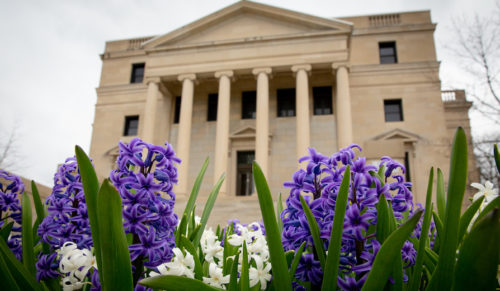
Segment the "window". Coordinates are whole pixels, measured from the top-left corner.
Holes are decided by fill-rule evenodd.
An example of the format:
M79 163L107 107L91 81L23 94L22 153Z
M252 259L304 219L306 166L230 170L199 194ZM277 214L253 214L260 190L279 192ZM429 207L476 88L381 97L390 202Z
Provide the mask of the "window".
M327 86L323 87L313 87L314 110L314 115L327 115L332 114L333 110L332 109L332 87L330 86Z
M285 89L278 89L277 92L277 116L280 117L284 117L295 116L295 110L296 104L295 106L296 99L295 101L296 95L295 88L289 88Z
M180 114L181 104L181 96L177 96L175 100L175 104L174 119L173 123L175 124L179 123Z
M139 63L137 64L133 64L132 66L132 70L130 83L142 83L143 81L145 68L145 64L143 63Z
M401 99L395 99L391 100L384 100L384 104L385 120L386 122L403 121L402 103Z
M208 94L208 104L207 121L213 121L217 120L217 116L218 98L218 93Z
M242 92L242 119L255 119L256 117L256 91L246 91Z
M396 44L395 42L380 42L379 45L380 63L383 64L390 64L397 63Z
M133 115L135 116L125 116L125 122L123 135L126 136L136 136L138 132L138 128L139 116L137 115Z
M405 178L407 182L411 182L410 167L410 165L409 152L405 152L405 158L404 162L405 170Z

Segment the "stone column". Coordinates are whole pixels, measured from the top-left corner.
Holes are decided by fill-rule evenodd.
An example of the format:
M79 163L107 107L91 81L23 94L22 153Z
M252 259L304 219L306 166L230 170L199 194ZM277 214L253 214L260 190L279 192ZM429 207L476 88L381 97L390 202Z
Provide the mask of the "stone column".
M352 132L352 122L351 103L349 81L348 70L346 65L341 65L333 64L331 68L336 69L337 94L336 92L336 109L337 131L337 141L338 149L345 147L353 143Z
M310 145L310 135L309 96L308 73L311 69L311 65L296 65L291 68L296 76L296 154L297 160L308 154L308 148Z
M179 75L178 80L182 82L182 92L181 99L182 97L179 123L177 145L176 149L176 154L182 161L178 169L178 179L179 181L176 190L181 194L187 194L189 167L190 140L191 134L192 112L193 106L194 82L196 78L195 74L186 74L184 75Z
M216 128L215 149L214 174L214 185L223 173L227 173L227 168L229 137L230 104L230 87L231 79L233 76L233 71L223 71L215 73L215 77L219 79L219 87L217 111L217 121ZM225 180L220 190L223 193L227 193L227 184Z
M268 170L269 132L269 86L268 75L272 72L272 68L257 68L252 71L257 77L257 89L256 112L256 140L255 159L259 164L265 176L267 177Z
M143 124L141 138L145 141L150 143L154 143L154 137L156 116L157 106L157 102L159 91L159 79L157 80L147 80L148 87L145 108L143 116Z

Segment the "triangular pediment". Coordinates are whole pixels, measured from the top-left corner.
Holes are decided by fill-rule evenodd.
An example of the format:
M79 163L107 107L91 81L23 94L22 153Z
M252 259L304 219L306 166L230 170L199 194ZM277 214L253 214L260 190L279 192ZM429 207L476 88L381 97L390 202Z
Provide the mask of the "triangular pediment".
M238 138L251 137L255 137L256 133L256 129L253 127L249 126L247 127L241 128L237 130L230 134L230 138Z
M241 1L169 33L153 38L142 45L147 49L175 46L222 43L228 42L249 41L306 35L327 32L343 33L351 31L352 26L349 22L318 17L249 1Z
M404 142L415 142L422 139L419 135L397 128L384 133L373 138L372 140L382 141L384 140L388 141L389 140L400 140Z

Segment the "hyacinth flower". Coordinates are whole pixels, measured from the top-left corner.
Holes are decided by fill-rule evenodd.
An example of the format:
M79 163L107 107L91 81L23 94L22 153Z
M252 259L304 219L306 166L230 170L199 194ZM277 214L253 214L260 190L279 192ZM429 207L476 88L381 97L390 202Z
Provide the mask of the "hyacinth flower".
M24 191L24 185L21 179L17 176L10 174L6 171L0 170L0 229L4 227L8 223L12 221L14 222L9 239L7 240L7 244L15 255L17 259L22 260L21 230L22 217L21 214L21 206L19 197Z
M300 200L300 196L305 194L305 200L314 216L317 222L324 249L328 248L332 224L335 212L335 204L346 166L350 166L351 181L349 187L348 201L344 223L341 249L340 268L341 272L338 279L338 283L341 288L347 290L355 289L361 287L369 272L380 243L376 240L374 232L377 216L377 205L382 194L391 206L398 224L407 215L413 213L414 209L411 190L411 183L406 182L403 175L405 171L404 166L388 157L382 157L378 166L368 164L364 157L356 157L355 149L362 151L358 145L351 145L328 157L317 152L313 149L309 149L309 155L302 158L298 162L308 162L304 169L300 169L294 173L292 182L285 182L284 186L290 188L290 194L286 201L287 208L281 214L283 225L282 241L285 250L297 250L305 240L307 249L300 260L295 277L297 281L294 285L297 289L301 289L299 282L309 282L313 286L320 287L323 276L319 258L314 255L313 237ZM403 247L402 254L406 268L414 264L416 256L412 243L408 242Z
M72 157L65 160L65 163L60 166L54 176L54 186L52 192L46 199L47 211L47 215L41 223L38 229L38 234L41 238L41 240L49 245L52 252L62 248L67 243L74 243L76 248L85 249L89 249L93 246L84 193L76 158ZM58 258L52 254L40 254L37 265L37 278L39 281L44 279L57 277L60 275L56 272L58 264Z
M111 171L110 178L122 198L124 226L126 234L132 234L132 243L129 247L132 263L135 269L134 276L135 283L144 272L144 267L153 268L172 260L175 243L174 233L178 222L177 216L173 211L175 200L175 195L172 190L177 181L177 171L176 164L181 162L170 145L166 143L165 146L157 146L144 142L138 138L134 138L127 144L120 142L116 170Z

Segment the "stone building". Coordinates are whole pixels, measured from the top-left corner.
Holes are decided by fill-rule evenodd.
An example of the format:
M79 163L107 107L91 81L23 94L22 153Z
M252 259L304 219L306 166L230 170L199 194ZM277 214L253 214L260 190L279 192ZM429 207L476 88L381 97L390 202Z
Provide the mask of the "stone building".
M447 91L443 100L433 35L436 25L431 22L430 11L423 11L337 18L323 18L248 1L241 1L164 35L106 42L103 60L90 153L100 177L106 177L115 164L118 140L127 141L136 136L156 144L171 143L183 162L179 168L179 183L175 189L181 207L206 157L211 160L200 194L201 203L218 179L225 172L226 179L217 202L212 222L222 222L236 216L247 222L261 216L252 183L250 162L256 159L268 178L272 194L289 195L282 182L289 181L298 167L297 159L307 154L307 147L313 147L327 156L354 142L364 148L362 155L373 161L387 154L406 165L408 179L412 182L415 199L423 203L430 166L440 166L447 177L451 141L456 126L461 125L471 134L467 112L470 105L461 92Z

